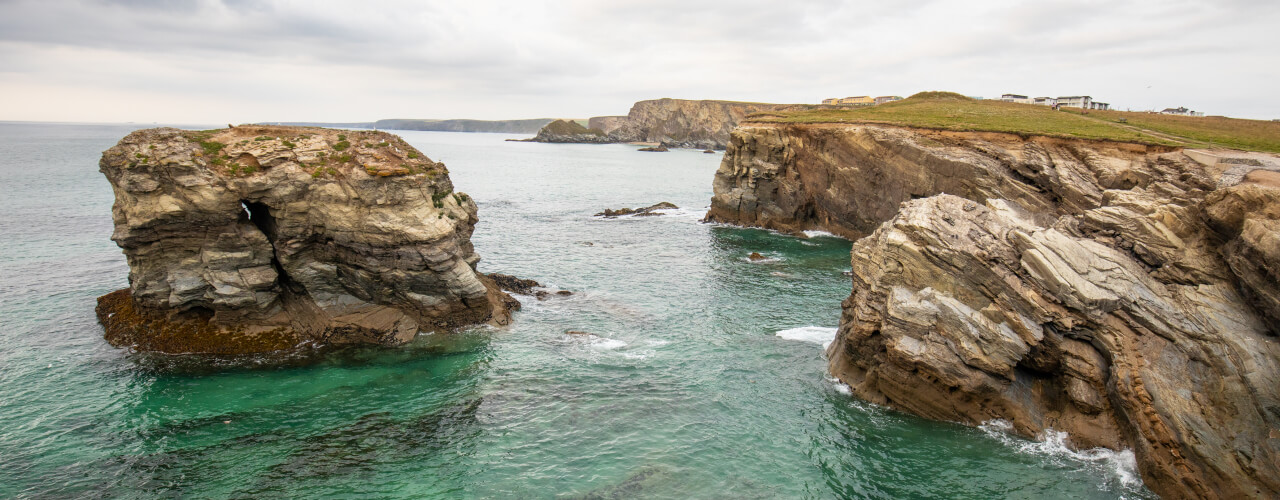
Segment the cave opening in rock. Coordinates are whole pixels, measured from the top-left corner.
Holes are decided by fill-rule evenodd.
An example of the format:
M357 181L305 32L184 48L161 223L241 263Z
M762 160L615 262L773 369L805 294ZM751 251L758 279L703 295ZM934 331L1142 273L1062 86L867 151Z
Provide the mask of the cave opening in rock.
M242 201L241 204L249 221L255 225L268 239L274 247L277 227L275 219L271 214L269 208L266 204L258 202Z

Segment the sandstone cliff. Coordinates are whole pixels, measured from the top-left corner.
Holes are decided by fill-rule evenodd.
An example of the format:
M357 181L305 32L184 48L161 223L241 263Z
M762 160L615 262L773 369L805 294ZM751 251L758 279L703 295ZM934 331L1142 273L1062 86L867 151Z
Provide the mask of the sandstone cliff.
M170 353L249 353L291 348L305 342L321 344L368 342L394 345L409 341L417 332L491 320L507 322L510 299L473 268L478 260L469 239L477 220L475 203L464 194L454 192L444 164L433 162L398 137L380 132L268 126L244 126L200 132L163 128L136 131L104 153L99 167L115 189L113 240L124 250L130 267L129 288L99 298L98 314L111 344Z
M609 138L605 141L593 137L587 137L580 141L551 141L534 138L534 142L652 142L668 147L704 149L724 149L729 143L730 132L749 114L764 112L792 111L817 107L813 105L791 105L708 100L689 100L666 98L636 102L626 117L609 116L590 118L589 123L591 128L600 130ZM553 133L550 137L564 137L564 133Z
M1172 148L1000 134L926 131L873 125L747 125L737 131L715 180L715 196L707 219L783 230L824 229L856 240L852 256L853 292L844 303L840 331L828 351L831 371L862 398L931 418L971 423L1003 418L1020 434L1033 437L1050 428L1068 432L1076 447L1133 448L1147 487L1168 498L1273 498L1280 495L1280 358L1277 271L1280 267L1280 161L1203 164Z

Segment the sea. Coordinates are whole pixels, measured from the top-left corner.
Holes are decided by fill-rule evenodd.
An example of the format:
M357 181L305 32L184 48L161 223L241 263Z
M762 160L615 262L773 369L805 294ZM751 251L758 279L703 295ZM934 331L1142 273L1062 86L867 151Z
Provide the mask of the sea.
M926 420L860 401L827 373L823 347L835 334L842 300L850 294L850 241L819 233L803 238L702 222L721 155L691 150L637 152L638 146L508 142L503 134L396 131L426 155L447 165L456 188L477 200L480 220L473 236L481 271L510 274L573 294L539 299L523 296L511 326L476 326L445 334L422 334L406 346L312 349L290 354L232 358L141 354L107 345L93 311L98 296L128 286L125 258L110 238L112 189L97 167L101 153L133 130L154 125L0 122L0 489L0 498L412 498L718 499L1155 498L1139 481L1131 451L1071 450L1060 433L1048 432L1035 441L1012 437L1002 421L975 427ZM641 207L664 201L680 206L657 217L596 218L604 208Z

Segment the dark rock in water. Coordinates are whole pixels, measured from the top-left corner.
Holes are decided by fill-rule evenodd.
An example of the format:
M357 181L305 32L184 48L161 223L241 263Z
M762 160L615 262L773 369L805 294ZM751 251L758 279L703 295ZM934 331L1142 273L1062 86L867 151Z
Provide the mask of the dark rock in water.
M662 202L648 207L638 208L607 209L594 215L607 218L614 218L625 215L648 216L652 216L663 215L658 210L668 210L677 209L680 207L668 202Z
M564 334L571 335L593 335L589 332L580 330L565 330Z
M708 154L714 154L715 152L715 151L711 149L706 149L708 150L704 150L703 153Z
M487 274L502 290L523 295L530 295L534 293L533 288L542 287L537 281L529 279L522 279L509 275L496 273Z
M646 147L638 149L638 151L647 152L668 152L669 150L668 148L662 145L652 147Z
M768 258L757 252L753 252L747 257L752 261L758 261L765 260Z
M560 290L556 292L555 291L556 295L565 296L569 296L573 295L573 292L566 290Z
M474 200L454 191L444 164L432 161L399 138L384 132L272 126L242 126L199 132L166 128L135 131L103 154L100 166L115 192L113 240L124 250L130 269L130 288L100 297L97 312L107 340L115 346L168 353L246 354L288 349L301 344L406 343L421 330L435 330L482 322L508 323L511 302L493 281L473 270L478 258L469 240L477 220Z

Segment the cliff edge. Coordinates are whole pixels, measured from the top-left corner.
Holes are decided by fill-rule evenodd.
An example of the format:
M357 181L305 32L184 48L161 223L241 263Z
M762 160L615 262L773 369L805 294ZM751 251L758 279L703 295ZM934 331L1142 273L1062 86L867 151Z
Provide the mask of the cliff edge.
M375 343L393 345L410 341L418 332L488 321L507 323L512 300L473 268L479 259L469 240L477 219L475 202L455 191L443 164L434 162L399 138L383 132L272 126L244 126L199 132L165 128L134 131L102 155L100 169L115 190L113 240L123 249L130 267L129 288L100 297L97 312L111 345L169 353L239 354L287 349L303 344Z
M1280 496L1280 311L1280 159L1265 154L1237 161L1201 162L1177 147L996 133L926 130L879 124L747 124L736 130L717 175L709 220L788 231L823 229L856 240L852 254L852 294L844 301L839 333L827 352L831 371L863 399L931 418L973 424L1004 419L1019 434L1034 438L1050 429L1067 432L1074 447L1132 448L1147 487L1166 498L1272 498Z

